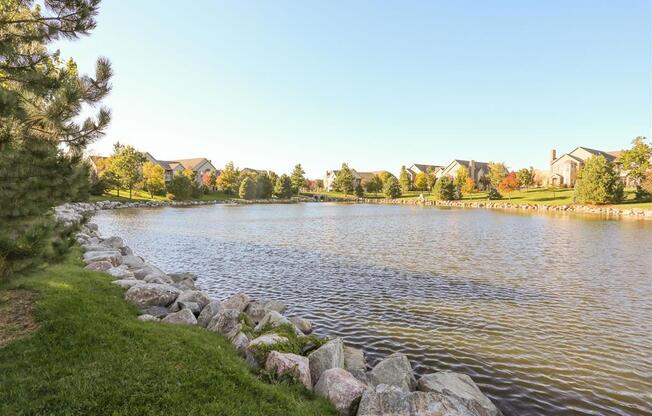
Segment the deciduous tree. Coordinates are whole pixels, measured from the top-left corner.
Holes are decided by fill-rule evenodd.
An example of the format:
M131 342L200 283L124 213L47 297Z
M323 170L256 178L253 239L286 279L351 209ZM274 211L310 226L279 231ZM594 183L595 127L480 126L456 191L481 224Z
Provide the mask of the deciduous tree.
M419 172L415 177L414 184L415 189L420 191L424 191L428 190L428 181L427 174L423 172Z
M186 200L190 198L192 194L193 190L193 183L189 177L181 173L176 173L173 177L168 187L168 191L170 199L177 200Z
M488 175L491 186L497 189L500 184L507 175L508 171L504 163L494 163L490 162L489 165L489 175Z
M578 174L574 192L574 198L576 202L595 204L602 204L613 203L621 201L623 197L623 185L612 163L607 160L604 156L600 155L588 158Z
M461 190L465 185L467 180L469 177L469 173L468 169L464 166L461 166L457 171L456 175L454 179L454 184L457 188Z
M384 193L387 198L399 198L402 193L402 188L398 180L393 176L391 176L386 179L383 188Z
M528 168L523 168L519 170L516 174L519 182L521 186L525 186L527 191L534 183L535 174L534 171L534 167Z
M225 193L230 195L234 195L239 192L240 182L240 174L239 170L235 168L233 162L228 162L225 166L221 173L218 177L216 181L216 185L219 190Z
M641 186L641 183L646 176L647 171L651 169L652 148L646 141L646 137L638 136L632 142L632 148L623 151L620 157L620 162L623 170L627 172L627 177L633 182L637 189L637 197L642 197L646 193Z
M520 183L516 173L514 172L509 172L501 182L498 187L499 191L507 194L509 199L511 199L511 193L519 187Z
M159 194L165 190L165 171L160 165L153 163L147 160L143 165L142 169L143 171L143 175L144 189L150 192L151 198L155 194Z
M110 169L114 172L119 179L121 186L129 190L129 197L131 200L133 187L140 182L142 178L142 168L145 158L143 154L139 152L131 145L123 145L118 142L114 143L114 152L111 158L111 165Z

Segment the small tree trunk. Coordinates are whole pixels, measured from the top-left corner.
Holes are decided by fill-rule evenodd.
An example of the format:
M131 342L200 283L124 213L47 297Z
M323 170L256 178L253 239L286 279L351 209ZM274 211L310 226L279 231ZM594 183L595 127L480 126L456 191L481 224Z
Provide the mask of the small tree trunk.
M120 197L120 187L118 187L117 190L117 196Z
M129 198L131 201L132 197L132 188L130 185L129 190Z

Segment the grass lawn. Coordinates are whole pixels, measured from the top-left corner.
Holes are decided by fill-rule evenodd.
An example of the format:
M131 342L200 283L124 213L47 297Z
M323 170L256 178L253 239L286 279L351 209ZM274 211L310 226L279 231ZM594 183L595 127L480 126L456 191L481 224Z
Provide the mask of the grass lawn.
M226 338L200 328L136 321L136 309L124 301L121 289L111 284L109 276L84 270L77 250L66 261L0 284L0 295L17 292L34 294L36 323L39 327L35 331L0 348L0 415L7 415L164 415L335 415L335 411L328 403L299 386L292 384L269 385L258 379L238 356ZM5 321L0 319L0 338L7 336ZM6 301L10 296L0 296L0 302Z
M106 200L123 202L144 201L170 201L166 196L157 195L151 196L148 192L137 190L132 191L132 199L128 199L129 192L121 189L120 194L118 198L116 190L110 190L100 196L90 195L89 202L107 201ZM231 199L236 199L233 197L220 192L215 191L210 193L201 195L197 200L202 201L219 201Z

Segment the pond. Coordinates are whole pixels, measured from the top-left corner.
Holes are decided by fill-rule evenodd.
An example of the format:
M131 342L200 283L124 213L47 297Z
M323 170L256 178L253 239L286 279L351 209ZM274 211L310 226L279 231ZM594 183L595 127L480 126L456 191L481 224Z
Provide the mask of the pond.
M166 271L192 271L199 275L199 285L218 299L242 290L254 297L267 297L285 301L290 306L287 312L314 320L319 334L341 336L350 344L364 348L371 364L395 350L407 353L419 374L446 369L469 374L506 415L610 415L652 414L652 221L604 221L598 218L508 213L499 211L406 206L312 203L287 205L221 205L184 208L128 209L99 212L95 218L103 235L120 235L135 252Z

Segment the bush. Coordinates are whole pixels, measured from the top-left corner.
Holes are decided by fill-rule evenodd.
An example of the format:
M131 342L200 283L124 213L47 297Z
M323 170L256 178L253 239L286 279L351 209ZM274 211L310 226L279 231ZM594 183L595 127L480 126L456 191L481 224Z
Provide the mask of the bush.
M491 200L499 200L503 198L503 197L498 190L492 187L490 187L488 191L488 199Z
M256 198L256 186L253 179L247 176L242 181L239 190L239 194L240 198L247 200L252 200Z
M611 162L608 161L605 157L600 155L591 157L585 162L578 175L574 193L574 200L579 203L602 204L613 203L621 201L624 195L623 185Z
M461 194L459 190L455 185L452 179L447 176L442 176L435 184L433 191L435 198L439 200L455 200L461 198Z
M399 182L395 177L391 176L385 182L383 189L385 196L389 198L396 198L400 197L402 192L402 188Z
M355 195L360 198L364 197L364 191L362 185L359 183L358 183L355 188Z
M193 192L193 185L190 179L186 176L182 174L176 174L168 186L168 194L172 194L173 196L172 200L186 200L190 198Z

